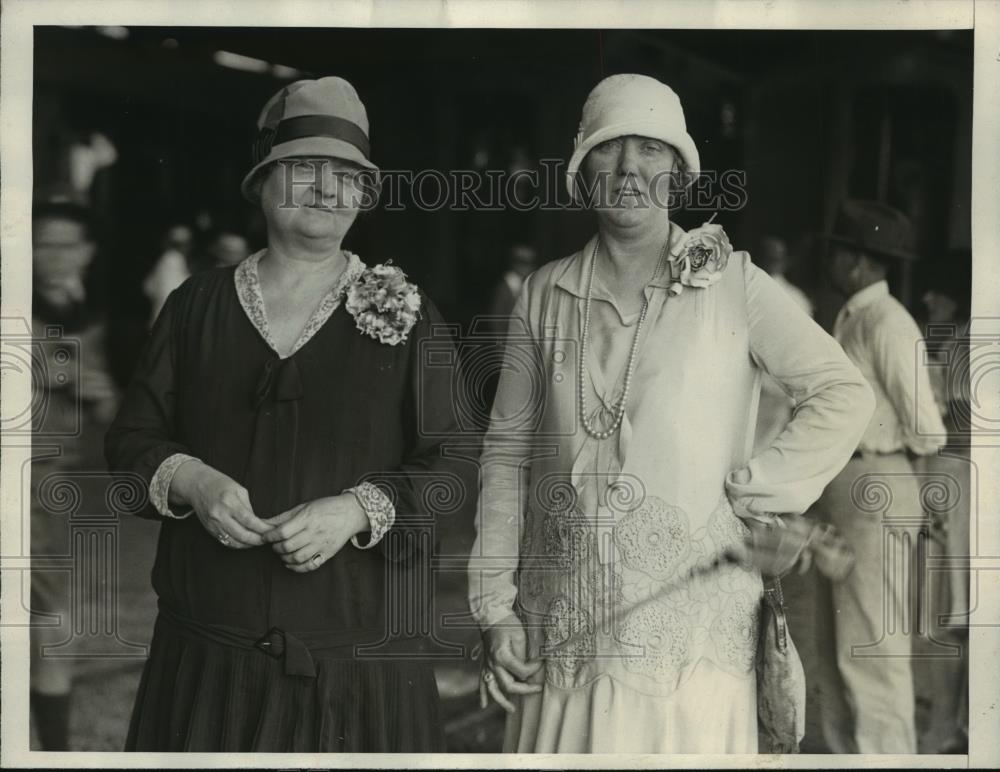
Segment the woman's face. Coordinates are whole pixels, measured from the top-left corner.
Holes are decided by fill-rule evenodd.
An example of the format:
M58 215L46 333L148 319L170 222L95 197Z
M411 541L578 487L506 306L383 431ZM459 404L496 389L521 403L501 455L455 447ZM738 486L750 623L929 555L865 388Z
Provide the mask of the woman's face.
M364 190L359 181L360 167L336 157L283 159L275 164L262 184L260 200L269 231L313 239L342 239L353 223L364 201Z
M584 184L590 193L590 200L599 217L606 218L620 226L638 226L644 223L656 221L669 215L670 194L678 167L678 156L669 144L653 138L630 135L608 140L594 147L585 158L582 167Z

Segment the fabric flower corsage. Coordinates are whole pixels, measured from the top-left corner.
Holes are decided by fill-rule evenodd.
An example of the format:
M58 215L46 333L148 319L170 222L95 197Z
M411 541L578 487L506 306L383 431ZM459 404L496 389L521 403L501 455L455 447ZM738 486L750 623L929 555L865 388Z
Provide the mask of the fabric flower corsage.
M366 270L346 288L345 308L354 317L357 329L382 343L393 345L405 342L411 329L420 317L421 300L416 286L407 281L405 273L398 267L385 263Z
M733 250L728 238L721 226L712 223L714 216L700 227L688 232L678 251L671 254L670 260L673 280L669 288L670 295L679 295L684 286L708 288L720 279L727 265Z

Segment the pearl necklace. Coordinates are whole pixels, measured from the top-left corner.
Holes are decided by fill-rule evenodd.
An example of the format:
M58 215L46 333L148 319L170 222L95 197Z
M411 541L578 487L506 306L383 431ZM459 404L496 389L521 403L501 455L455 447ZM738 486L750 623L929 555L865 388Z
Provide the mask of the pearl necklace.
M592 254L585 305L578 371L578 392L581 423L587 434L599 440L607 439L618 430L624 417L629 394L640 334L648 311L649 299L644 292L644 300L630 350L621 397L615 411L615 417L611 427L606 430L597 430L590 421L586 402L585 378L587 374L586 365L588 335L589 331L593 281L600 240L598 235ZM660 269L669 242L669 238L662 248L656 271Z

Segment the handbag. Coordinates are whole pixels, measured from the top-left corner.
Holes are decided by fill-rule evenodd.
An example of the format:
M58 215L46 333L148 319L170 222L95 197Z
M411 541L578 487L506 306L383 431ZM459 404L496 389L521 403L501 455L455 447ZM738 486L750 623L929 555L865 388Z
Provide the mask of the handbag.
M776 577L764 589L759 616L759 632L756 656L756 668L759 752L785 754L799 752L799 745L805 733L806 689L805 675L801 660L789 633L780 579Z

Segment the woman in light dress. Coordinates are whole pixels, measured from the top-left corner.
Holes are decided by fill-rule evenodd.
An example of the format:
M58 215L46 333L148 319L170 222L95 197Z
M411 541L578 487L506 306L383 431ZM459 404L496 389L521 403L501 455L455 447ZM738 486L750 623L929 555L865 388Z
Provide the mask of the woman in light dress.
M598 231L578 253L546 265L526 280L513 314L504 368L484 447L482 490L469 576L471 607L484 632L486 654L482 690L509 710L504 750L515 752L753 753L758 749L754 661L762 580L756 567L726 558L741 551L752 523L774 530L781 515L802 514L849 458L874 408L870 389L836 344L743 252L733 251L721 226L712 223L687 233L671 221L671 197L699 173L699 158L676 93L660 82L640 75L616 75L598 83L587 100L568 173L570 191L595 209ZM799 406L792 420L769 447L750 457L761 370L773 375Z

